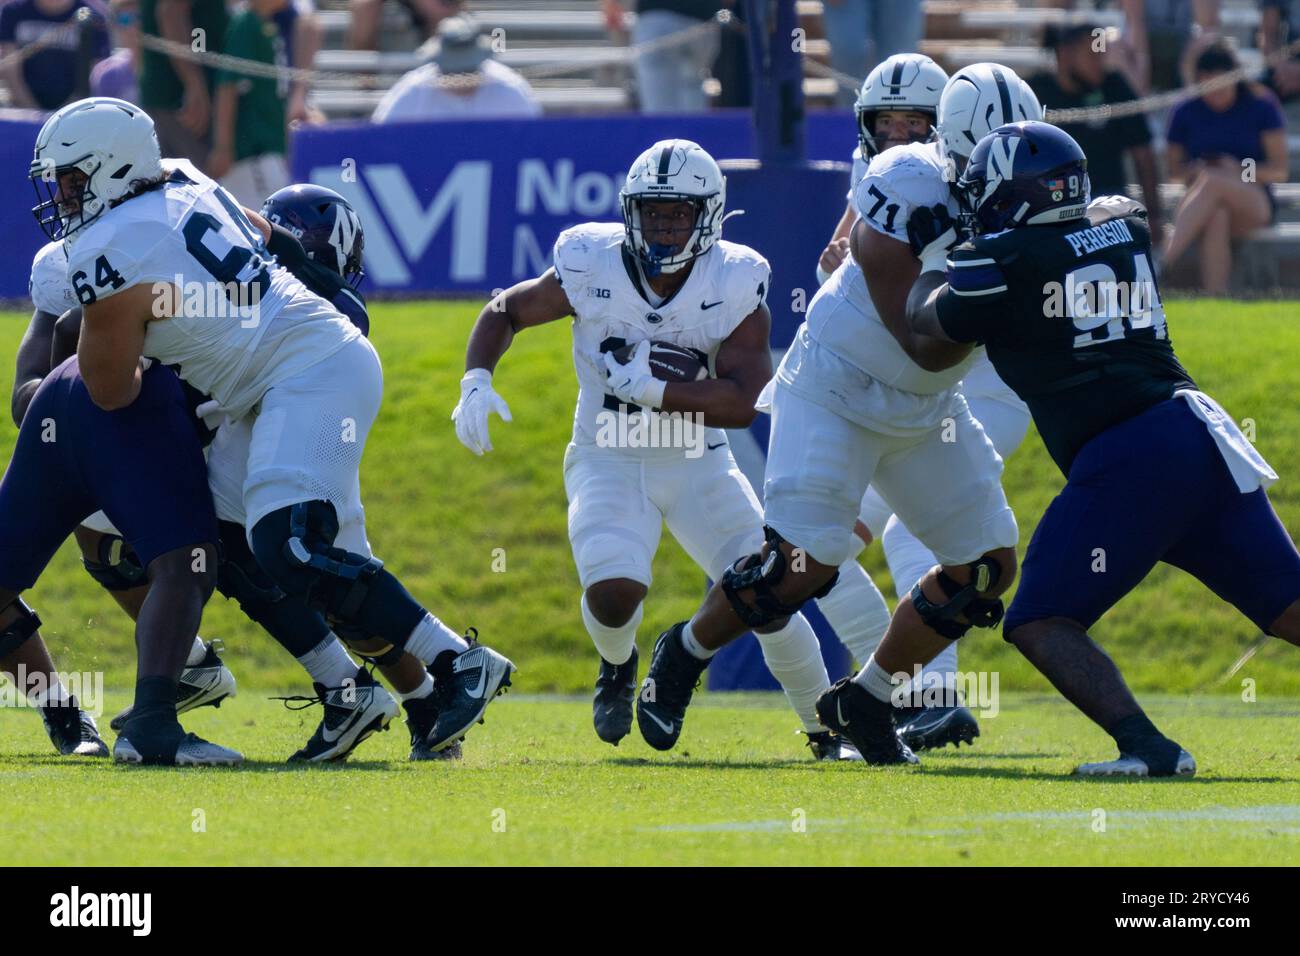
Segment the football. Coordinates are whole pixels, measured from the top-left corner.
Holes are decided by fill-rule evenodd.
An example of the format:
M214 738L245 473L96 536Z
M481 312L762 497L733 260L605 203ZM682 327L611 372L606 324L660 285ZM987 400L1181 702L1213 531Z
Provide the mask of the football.
M649 361L650 368L655 378L668 382L686 382L697 381L707 378L709 374L706 354L698 350L665 342L652 340ZM638 343L632 343L614 351L614 356L621 364L629 361Z

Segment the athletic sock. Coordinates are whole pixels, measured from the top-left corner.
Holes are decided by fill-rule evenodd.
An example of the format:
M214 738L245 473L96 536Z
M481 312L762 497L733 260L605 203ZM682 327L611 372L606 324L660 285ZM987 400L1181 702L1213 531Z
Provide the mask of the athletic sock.
M1137 757L1145 762L1152 776L1165 776L1174 774L1181 746L1161 733L1143 712L1121 719L1109 730L1121 753Z
M136 684L135 696L129 724L152 729L174 725L179 726L176 715L177 682L166 677L157 676L138 680Z
M706 648L697 641L693 633L689 620L684 626L681 632L681 642L683 647L694 657L700 660L709 660L715 654L716 650Z
M607 626L595 618L590 609L584 592L580 600L581 614L585 626L602 659L613 665L621 665L630 658L634 648L637 630L643 619L644 609L643 603L639 603L631 617L624 625L616 627Z
M186 667L193 667L198 665L205 659L207 652L207 648L201 636L196 636L186 661Z
M890 611L883 596L864 568L853 558L841 565L836 584L828 594L816 600L817 606L842 642L859 663L863 663L870 658L886 632L890 619Z
M878 665L873 655L852 681L862 687L875 698L883 702L891 702L891 698L894 688L894 683L891 675Z
M331 633L314 648L297 659L315 682L329 688L342 687L345 680L355 677L359 667L350 657L337 637Z
M900 600L909 593L918 581L929 571L939 563L931 551L914 536L896 516L890 516L881 537L882 547L893 578L897 595Z
M433 615L426 612L411 632L404 649L427 666L432 664L441 652L450 651L456 654L463 653L469 646L466 640L454 632Z
M795 614L783 629L767 634L756 634L767 667L781 685L788 700L802 722L805 731L815 733L827 730L818 718L815 709L816 700L830 685L817 638L811 626L802 614Z
M399 693L400 701L405 702L410 700L427 698L434 690L434 683L430 674L426 671L423 680L419 686L410 692L406 693Z

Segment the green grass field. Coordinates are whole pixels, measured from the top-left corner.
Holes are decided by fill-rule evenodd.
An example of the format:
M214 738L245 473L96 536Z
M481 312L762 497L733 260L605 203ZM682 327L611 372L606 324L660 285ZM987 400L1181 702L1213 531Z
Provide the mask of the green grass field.
M470 736L461 765L408 765L400 731L369 740L347 767L302 771L278 763L308 736L316 717L287 713L264 697L305 683L298 666L218 595L206 611L203 634L223 638L242 693L227 706L190 717L192 729L243 750L252 762L243 771L171 773L78 763L53 756L34 712L0 708L0 767L13 831L38 835L44 862L71 863L759 863L1284 863L1300 859L1300 757L1291 723L1300 711L1300 655L1282 642L1267 642L1230 681L1224 675L1259 635L1251 625L1179 571L1161 568L1094 629L1163 724L1196 754L1204 773L1192 782L1075 782L1064 776L1076 762L1110 755L1110 740L1051 695L1049 686L994 632L975 632L963 644L962 668L998 673L1003 707L975 748L929 758L922 769L881 771L813 765L800 748L794 721L778 697L700 696L679 751L663 757L635 739L614 751L593 738L586 704L549 695L587 693L596 660L577 613L579 590L568 547L560 466L576 395L567 330L561 323L520 336L495 381L514 411L514 424L492 423L495 452L479 460L459 446L449 420L476 303L379 304L371 314L386 373L385 405L368 447L363 475L371 545L420 600L455 628L471 626L520 665L514 690ZM1270 492L1288 528L1300 531L1300 409L1292 399L1300 337L1295 303L1173 302L1166 309L1179 354L1200 383L1240 420L1283 478ZM81 569L69 542L28 597L46 622L43 632L62 670L103 672L112 708L126 702L134 668L131 625ZM702 575L666 535L640 638L643 654L659 631L692 612L702 592ZM1007 465L1006 486L1025 541L1062 480L1033 434ZM0 313L0 351L13 355L26 316ZM893 590L878 547L863 557L884 592ZM15 430L0 424L0 453L8 456ZM9 847L0 863L37 862ZM207 832L194 832L195 810L202 810ZM389 845L381 835L400 832L410 839ZM1243 680L1258 700L1243 701Z

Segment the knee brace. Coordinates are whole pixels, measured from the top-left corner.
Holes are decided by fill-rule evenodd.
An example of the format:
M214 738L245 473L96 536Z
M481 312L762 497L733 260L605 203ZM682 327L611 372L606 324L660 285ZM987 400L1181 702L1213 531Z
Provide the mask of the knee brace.
M108 591L125 591L144 585L146 581L146 570L140 563L138 557L122 537L115 535L102 535L99 540L96 559L83 556L82 562L88 574Z
M798 612L806 600L822 597L832 589L838 577L838 570L821 588L794 604L786 604L772 590L785 577L789 564L779 545L786 541L770 527L765 527L764 531L768 552L765 558L761 552L741 557L725 571L720 582L724 593L738 617L750 628L762 627ZM741 595L741 591L752 591L752 597L748 600Z
M332 546L339 529L336 511L330 501L318 500L295 505L267 515L253 529L253 546L257 563L279 587L321 614L339 637L351 647L369 647L379 638L389 648L377 655L370 651L357 651L369 659L385 664L395 661L401 655L401 647L389 636L379 637L376 630L389 631L386 627L365 626L357 620L358 614L383 567L378 559L357 554Z
M997 598L983 598L978 595L996 585L1002 571L997 562L987 557L982 557L968 565L972 572L971 582L963 587L940 568L936 579L948 600L940 605L931 601L923 594L919 580L910 593L912 603L924 622L939 634L950 640L958 640L972 627L994 627L1002 620L1004 609L1002 601Z
M7 656L16 651L37 632L41 624L39 617L21 598L17 597L6 607L15 608L20 615L18 619L0 631L0 657Z

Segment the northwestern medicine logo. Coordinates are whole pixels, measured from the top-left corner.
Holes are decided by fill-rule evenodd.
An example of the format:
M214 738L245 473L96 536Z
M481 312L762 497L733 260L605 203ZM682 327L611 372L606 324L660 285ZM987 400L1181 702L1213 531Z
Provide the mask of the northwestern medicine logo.
M54 894L51 898L50 924L54 927L130 927L135 937L148 936L151 931L151 910L152 898L150 893L82 893L77 885L73 885L69 893Z

